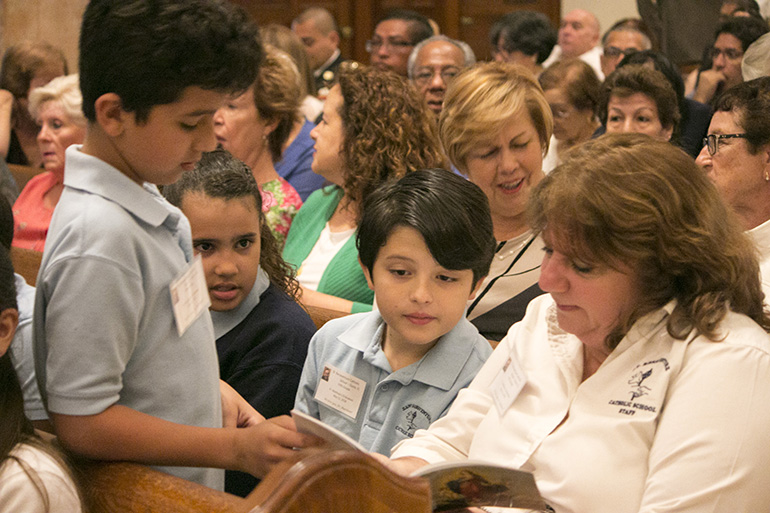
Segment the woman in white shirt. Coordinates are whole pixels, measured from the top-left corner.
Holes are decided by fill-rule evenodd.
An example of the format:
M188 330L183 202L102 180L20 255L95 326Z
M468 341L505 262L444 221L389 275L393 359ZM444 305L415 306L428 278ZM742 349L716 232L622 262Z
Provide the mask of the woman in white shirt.
M446 416L394 448L391 465L404 473L429 463L480 459L532 472L545 501L558 513L705 512L764 511L770 503L770 411L766 406L770 398L770 320L763 310L758 265L752 244L709 180L687 155L669 144L636 134L608 135L578 148L532 192L529 210L532 228L541 233L545 244L540 285L549 294L532 301L523 321L513 326L467 390L462 391Z

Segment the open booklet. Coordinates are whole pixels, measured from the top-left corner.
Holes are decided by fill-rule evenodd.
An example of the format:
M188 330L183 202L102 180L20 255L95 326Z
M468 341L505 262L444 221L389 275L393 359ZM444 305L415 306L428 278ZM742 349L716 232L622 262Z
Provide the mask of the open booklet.
M368 452L361 444L344 433L326 424L315 418L293 408L290 413L295 423L298 432L313 435L324 440L331 449L356 450L363 452Z
M539 511L546 511L546 506L537 488L533 475L527 472L479 461L468 460L461 462L442 463L424 466L412 475L425 478L430 481L434 512L448 511L470 507L491 507L514 508ZM314 435L324 440L334 449L368 451L356 441L347 435L300 411L292 410L291 413L298 431Z

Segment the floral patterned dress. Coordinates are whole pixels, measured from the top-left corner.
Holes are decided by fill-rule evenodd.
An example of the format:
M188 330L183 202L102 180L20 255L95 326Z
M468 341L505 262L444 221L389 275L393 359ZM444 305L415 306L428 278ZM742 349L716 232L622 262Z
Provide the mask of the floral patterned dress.
M295 215L302 205L302 201L296 190L284 178L279 178L265 183L260 186L262 201L262 209L265 214L267 222L280 247L283 247L288 232Z

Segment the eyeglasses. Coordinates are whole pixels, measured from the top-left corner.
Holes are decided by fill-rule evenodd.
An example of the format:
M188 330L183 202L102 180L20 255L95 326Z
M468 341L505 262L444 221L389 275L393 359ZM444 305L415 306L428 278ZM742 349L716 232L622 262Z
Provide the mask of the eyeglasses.
M416 45L410 42L401 40L388 40L384 41L379 39L374 39L366 41L365 49L369 53L373 53L377 51L383 46L397 52L404 52Z
M448 69L436 70L423 70L416 73L414 77L414 82L421 86L431 82L435 76L439 75L444 84L447 84L459 74L460 70L456 68L446 68Z
M710 56L712 60L717 59L720 55L724 54L727 59L734 60L741 58L743 55L742 51L730 48L722 49L714 47L710 51Z
M703 146L707 146L709 155L713 156L717 153L719 146L719 139L744 138L744 139L748 136L744 132L739 134L710 134L706 136L703 140Z
M631 48L623 49L612 46L604 48L603 52L605 57L612 58L616 58L622 55L626 56L630 55L639 51L639 50L635 48Z

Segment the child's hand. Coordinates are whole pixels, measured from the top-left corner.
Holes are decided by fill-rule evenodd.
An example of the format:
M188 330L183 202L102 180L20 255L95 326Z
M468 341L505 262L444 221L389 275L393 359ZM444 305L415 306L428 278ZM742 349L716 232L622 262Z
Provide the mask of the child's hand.
M224 381L220 379L220 390L222 407L223 427L234 427L241 428L255 425L266 419L258 412L236 391L228 384Z
M319 445L323 442L317 437L297 432L293 419L285 415L266 420L254 426L239 430L236 434L236 450L240 469L260 478L264 477L272 468L276 464L287 458L296 454L295 449Z

